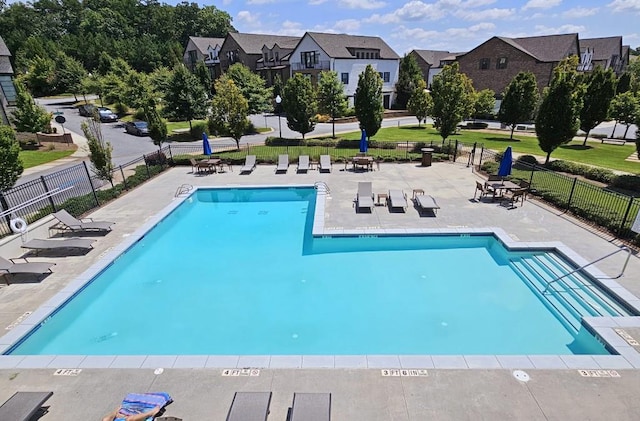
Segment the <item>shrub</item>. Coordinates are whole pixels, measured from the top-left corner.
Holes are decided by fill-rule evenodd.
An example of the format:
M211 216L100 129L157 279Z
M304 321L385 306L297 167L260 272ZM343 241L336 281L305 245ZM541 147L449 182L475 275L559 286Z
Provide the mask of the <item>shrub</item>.
M305 142L301 139L289 139L270 136L265 139L265 145L268 146L304 146Z
M488 123L480 122L467 122L465 127L464 125L463 128L470 129L487 129L488 127Z
M344 117L352 117L356 115L355 108L348 108L345 112Z
M319 123L326 123L331 121L331 117L330 115L320 114L316 114L313 120Z
M613 187L615 187L632 191L640 192L640 176L636 175L619 175L613 179L610 185Z
M128 113L128 108L125 104L121 103L116 103L114 107L115 111L115 112L118 116L122 116Z
M530 155L520 155L516 160L517 163L523 163L531 165L538 165L538 161L537 160L534 156Z
M426 144L427 146L426 142L416 142L410 152L415 153L422 153L421 149L427 147Z
M142 120L146 121L147 119L145 114L144 109L140 108L141 109L137 109L133 114L133 118L136 120Z
M145 162L146 164L151 166L156 165L163 166L167 164L167 158L163 151L158 151L153 153L144 156Z
M248 135L257 133L258 132L256 128L252 122L248 121L247 125L244 132L244 135Z
M193 138L201 138L203 132L207 134L208 135L210 135L210 133L208 125L206 122L197 122L192 124L192 129L191 127L190 133Z

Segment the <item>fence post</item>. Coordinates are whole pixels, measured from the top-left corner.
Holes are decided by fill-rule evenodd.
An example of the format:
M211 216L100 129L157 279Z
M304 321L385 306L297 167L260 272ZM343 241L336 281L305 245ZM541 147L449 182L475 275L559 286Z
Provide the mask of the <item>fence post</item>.
M147 171L148 179L151 177L150 171L147 159L145 154L143 154L143 158L145 163L145 166Z
M572 186L567 203L567 211L570 210L570 206L572 198L575 189L576 183L577 185L578 178L574 178Z
M54 213L58 211L57 210L55 206L55 204L51 195L48 195L48 197L49 201ZM40 178L43 185L44 189L46 193L49 193L49 189L45 181L45 179L43 175L41 175Z
M635 198L633 196L629 196L629 202L628 204L624 215L618 231L619 234L622 235L623 230L631 209L633 203Z
M458 146L458 141L456 138L454 146L453 161L455 163L457 158Z
M96 207L100 206L99 200L90 175L89 170L87 166L86 161L82 161L89 183L91 187L94 198L95 199Z
M468 161L467 165L467 169L472 164L470 163L475 162L475 155L477 144L477 142L474 142L471 153L470 152Z
M0 191L0 199L1 209L6 210L10 208L2 191ZM10 226L11 216L12 215L8 214L4 217L6 223L9 228L10 232Z
M171 145L168 145L167 148L168 150L171 163L173 163L173 158L172 154ZM126 183L125 186L126 188Z
M480 155L478 167L479 170L481 168L483 156L484 150L484 145L482 145Z
M122 179L123 177L123 182L125 189L128 189L126 181L126 178L123 171L122 166L121 164L119 167L121 173Z

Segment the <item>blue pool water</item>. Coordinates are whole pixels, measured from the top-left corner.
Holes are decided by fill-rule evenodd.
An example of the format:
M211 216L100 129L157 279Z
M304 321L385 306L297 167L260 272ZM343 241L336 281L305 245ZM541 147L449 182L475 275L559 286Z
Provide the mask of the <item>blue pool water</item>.
M555 354L608 353L603 346L583 329L574 332L537 297L507 262L517 254L506 251L493 236L326 237L313 239L311 235L316 191L310 188L200 190L179 206L10 353L17 354L129 355L140 354L171 355L266 355L442 354Z

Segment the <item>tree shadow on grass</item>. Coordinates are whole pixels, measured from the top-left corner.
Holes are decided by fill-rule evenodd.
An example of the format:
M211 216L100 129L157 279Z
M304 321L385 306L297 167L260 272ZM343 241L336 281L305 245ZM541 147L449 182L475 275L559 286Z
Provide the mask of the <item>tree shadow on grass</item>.
M521 140L516 138L510 139L511 138L493 137L487 137L483 138L489 141L506 142L520 142Z
M560 145L560 148L564 149L573 150L588 150L593 149L593 147L588 145L576 144L572 144L574 145Z
M403 130L424 130L429 129L425 126L419 126L421 127L415 126L401 126L400 129Z

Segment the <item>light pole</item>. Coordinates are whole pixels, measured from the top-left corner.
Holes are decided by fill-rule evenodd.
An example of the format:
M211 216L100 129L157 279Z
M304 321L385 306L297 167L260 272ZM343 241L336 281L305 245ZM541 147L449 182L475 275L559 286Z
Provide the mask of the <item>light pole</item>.
M280 139L282 139L281 124L281 116L280 105L282 101L282 99L280 95L277 95L275 99L275 101L277 105L278 111L279 131L279 135Z

